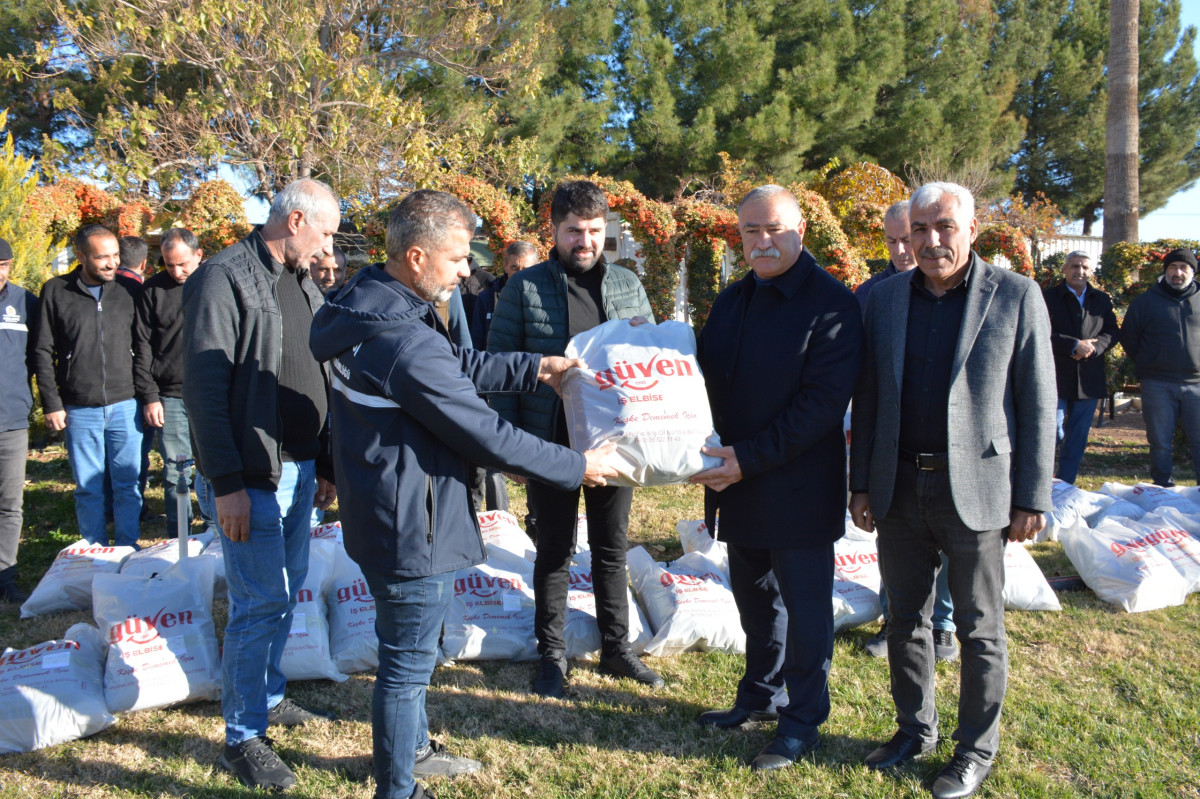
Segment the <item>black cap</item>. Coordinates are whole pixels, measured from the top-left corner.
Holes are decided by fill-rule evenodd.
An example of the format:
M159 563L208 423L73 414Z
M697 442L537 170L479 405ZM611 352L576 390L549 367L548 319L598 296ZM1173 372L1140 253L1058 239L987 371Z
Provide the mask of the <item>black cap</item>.
M1164 270L1168 266L1172 263L1177 262L1186 262L1195 273L1198 268L1197 259L1195 255L1191 250L1184 248L1180 248L1167 253L1162 260Z
M5 261L13 259L13 252L10 244L2 238L0 238L0 261Z

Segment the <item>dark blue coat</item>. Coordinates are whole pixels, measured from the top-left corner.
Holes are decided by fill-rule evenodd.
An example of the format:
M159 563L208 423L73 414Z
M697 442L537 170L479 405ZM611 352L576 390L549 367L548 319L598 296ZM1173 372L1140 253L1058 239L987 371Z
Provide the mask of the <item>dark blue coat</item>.
M0 432L29 428L28 418L33 404L30 376L33 372L33 347L38 316L38 297L25 289L8 281L0 289L0 373L5 376L0 382Z
M863 328L859 307L853 293L820 267L805 249L794 266L767 285L757 285L753 272L732 284L719 295L698 340L698 358L705 377L715 428L724 444L733 446L745 477L719 494L706 488L706 516L711 525L713 511L720 506L719 538L730 543L765 549L791 549L829 544L843 535L846 500L846 460L843 418L855 386L862 358Z
M482 562L486 554L466 483L468 462L502 471L527 475L564 490L578 488L584 473L584 456L516 429L493 412L479 394L532 390L536 387L540 356L523 353L492 354L453 346L435 308L378 266L369 266L331 296L313 318L309 346L318 360L332 362L331 422L336 480L346 549L361 568L387 578L421 577L453 571Z

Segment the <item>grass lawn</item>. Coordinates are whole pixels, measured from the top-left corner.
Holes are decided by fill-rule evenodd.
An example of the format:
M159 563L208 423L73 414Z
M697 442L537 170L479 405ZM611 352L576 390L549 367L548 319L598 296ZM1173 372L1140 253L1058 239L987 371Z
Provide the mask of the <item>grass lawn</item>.
M704 652L648 661L667 678L668 688L656 692L600 675L589 664L575 664L566 701L535 699L527 692L533 665L467 661L436 670L427 700L432 733L453 750L485 762L480 774L433 785L439 797L646 797L927 797L925 786L952 751L958 688L958 664L938 664L938 707L944 739L932 760L881 776L860 766L864 756L894 731L886 662L866 657L860 646L875 630L873 625L837 635L831 678L832 710L820 752L791 769L760 777L744 765L770 739L771 726L739 733L701 729L694 721L698 712L730 705L742 667L741 657ZM1010 677L997 767L979 797L1200 797L1200 595L1178 608L1128 615L1082 591L1062 593L1063 613L1008 613ZM213 765L224 738L219 705L207 702L167 710L133 713L94 737L25 755L0 756L0 797L239 797L248 793ZM302 702L337 712L339 721L276 733L280 751L300 777L292 795L307 797L370 797L372 676L358 675L339 685L322 681L291 684L289 693ZM22 584L31 589L59 548L76 539L69 471L61 448L50 447L29 461L25 538L21 549ZM675 521L701 517L701 494L692 488L673 487L638 491L629 536L664 561L679 555ZM1079 484L1092 490L1108 480L1147 480L1148 458L1137 414L1118 414L1117 425L1095 430ZM0 646L23 647L59 636L70 624L91 619L83 612L20 621L12 604L0 606ZM1057 543L1035 545L1033 554L1047 575L1074 572ZM524 493L514 486L514 514L523 517ZM152 506L161 507L161 490L154 488Z

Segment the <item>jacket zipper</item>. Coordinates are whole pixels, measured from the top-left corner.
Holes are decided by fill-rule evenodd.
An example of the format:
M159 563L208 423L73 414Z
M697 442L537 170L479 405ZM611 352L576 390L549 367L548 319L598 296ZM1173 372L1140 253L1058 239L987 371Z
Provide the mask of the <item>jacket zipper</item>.
M106 357L106 352L104 336L103 313L102 305L103 287L101 290L101 298L96 301L97 316L99 332L100 349L101 359L101 379L102 403L105 407L109 404L107 400Z
M428 523L427 530L427 543L432 546L433 540L433 533L436 521L436 498L435 498L433 481L431 475L426 475L425 479L426 487L426 498Z

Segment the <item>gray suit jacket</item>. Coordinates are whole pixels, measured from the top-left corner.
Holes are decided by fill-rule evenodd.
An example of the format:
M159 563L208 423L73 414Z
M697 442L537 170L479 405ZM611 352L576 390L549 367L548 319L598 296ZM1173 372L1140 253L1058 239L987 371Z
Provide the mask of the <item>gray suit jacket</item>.
M1039 287L1030 279L991 265L972 253L973 265L952 369L948 419L949 474L954 504L961 519L969 528L982 531L1007 527L1012 507L1043 511L1050 509L1057 397L1048 317ZM885 519L892 504L898 456L902 379L911 279L921 271L915 269L880 283L871 293L866 314L866 354L852 406L851 464L850 487L869 491L871 513Z

